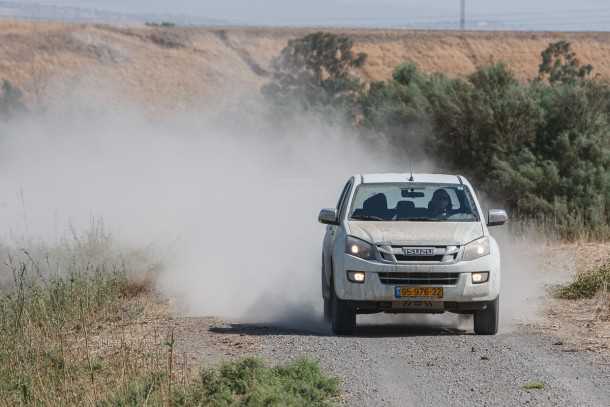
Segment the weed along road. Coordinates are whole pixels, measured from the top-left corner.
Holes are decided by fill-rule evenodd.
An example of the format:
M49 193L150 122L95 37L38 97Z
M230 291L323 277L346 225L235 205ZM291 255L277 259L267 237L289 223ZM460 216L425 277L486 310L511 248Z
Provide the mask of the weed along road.
M477 336L471 333L471 327L464 331L439 324L436 319L405 322L393 321L384 324L368 323L368 316L358 326L353 336L348 337L334 336L325 332L286 330L267 326L230 324L215 328L214 331L241 336L254 336L259 340L264 357L280 362L289 361L305 356L319 360L323 368L341 379L345 404L357 406L586 406L604 407L610 405L610 358L603 354L578 350L556 338L539 332L529 332L524 328L494 336Z

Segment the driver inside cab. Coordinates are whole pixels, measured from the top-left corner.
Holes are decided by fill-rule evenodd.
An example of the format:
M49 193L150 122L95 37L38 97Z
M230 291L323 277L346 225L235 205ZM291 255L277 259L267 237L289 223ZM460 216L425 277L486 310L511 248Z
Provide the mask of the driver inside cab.
M451 199L448 193L445 189L437 189L433 194L428 206L429 213L431 217L444 217L449 216L451 211L452 207Z

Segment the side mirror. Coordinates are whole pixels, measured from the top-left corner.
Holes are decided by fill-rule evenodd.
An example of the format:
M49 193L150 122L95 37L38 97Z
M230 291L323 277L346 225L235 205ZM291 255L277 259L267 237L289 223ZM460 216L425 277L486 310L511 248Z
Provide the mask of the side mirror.
M505 224L508 220L508 216L505 210L499 209L491 209L488 213L488 219L487 226L499 226Z
M320 223L324 224L333 225L337 225L339 224L337 210L333 208L328 208L330 209L322 209L320 212L318 219Z

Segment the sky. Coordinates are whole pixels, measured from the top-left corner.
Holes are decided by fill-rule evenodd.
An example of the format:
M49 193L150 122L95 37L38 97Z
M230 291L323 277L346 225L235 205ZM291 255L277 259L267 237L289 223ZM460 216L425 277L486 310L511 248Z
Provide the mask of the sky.
M20 0L26 2L100 9L132 13L188 14L203 17L227 20L238 23L283 25L314 24L330 24L359 25L366 22L388 25L400 24L405 21L415 21L419 22L458 19L460 0L258 0ZM570 0L513 0L509 1L489 0L466 0L469 18L475 20L491 20L506 21L515 23L524 22L531 24L579 24L585 26L589 24L610 25L610 0L581 0L577 2Z

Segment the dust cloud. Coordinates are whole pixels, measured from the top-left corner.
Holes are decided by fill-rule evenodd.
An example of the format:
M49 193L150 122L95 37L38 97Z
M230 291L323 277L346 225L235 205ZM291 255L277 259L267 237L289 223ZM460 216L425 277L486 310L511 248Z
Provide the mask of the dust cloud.
M330 124L307 112L278 122L258 97L244 98L232 107L188 111L155 118L134 105L116 104L116 97L83 91L61 99L46 111L30 114L3 125L0 130L0 241L9 242L17 237L32 236L49 241L60 239L69 229L85 229L92 219L101 219L114 238L130 246L152 246L165 262L158 284L161 291L175 299L182 310L192 315L210 315L247 322L272 322L305 329L321 327L320 262L323 227L316 222L319 208L334 206L343 185L352 173L380 171L431 171L429 163L402 161L382 138L367 141L339 123ZM532 259L522 257L524 264L514 262L518 257L508 254L509 265L504 272L503 310L524 306L523 283ZM500 246L510 254L513 243L508 238Z
M575 272L575 258L570 251L552 250L553 246L558 246L558 242L554 238L550 238L532 229L524 233L511 232L511 228L499 228L491 231L501 248L502 270L502 284L500 298L501 331L510 331L518 328L520 324L536 323L543 321L545 302L554 287L567 282Z
M102 219L106 228L118 240L132 246L150 245L163 254L165 266L159 280L159 289L177 299L182 310L194 315L215 315L226 318L306 324L320 319L320 251L324 228L316 221L319 208L334 206L343 185L352 174L363 171L404 170L384 141L366 142L340 124L326 125L318 116L303 114L278 122L260 100L254 99L221 109L178 113L160 118L152 118L136 106L110 104L111 98L87 94L72 95L44 112L28 115L3 126L0 141L0 220L3 242L25 234L47 240L58 239L70 229L83 230L94 219Z

